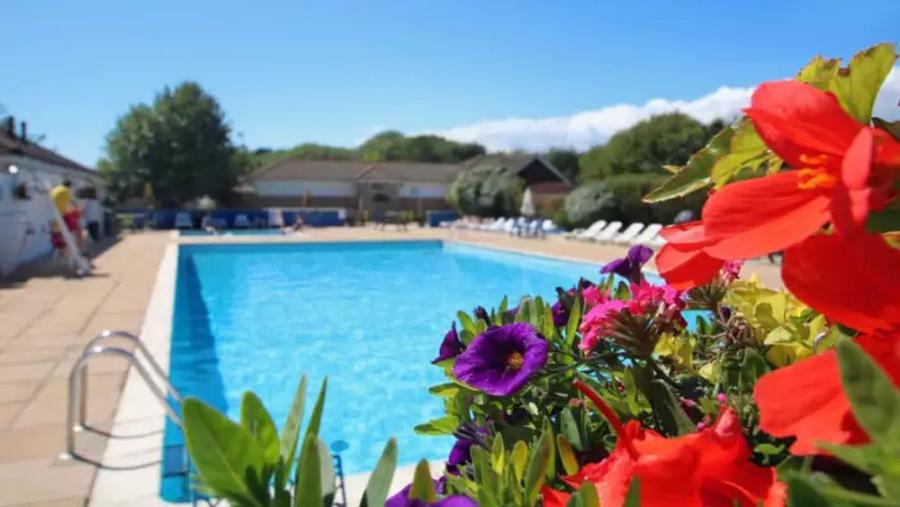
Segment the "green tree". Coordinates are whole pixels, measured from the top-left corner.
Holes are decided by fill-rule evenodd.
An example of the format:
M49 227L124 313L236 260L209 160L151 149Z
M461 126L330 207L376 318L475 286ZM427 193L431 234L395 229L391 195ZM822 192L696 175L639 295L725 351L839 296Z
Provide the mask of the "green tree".
M235 156L236 150L230 140L230 129L225 120L224 113L217 101L195 82L185 82L173 88L166 87L155 99L152 105L141 104L134 106L120 118L106 140L106 157L97 164L101 175L106 179L114 199L121 201L140 195L146 183L151 184L156 200L163 206L176 206L206 194L221 202L228 202L237 179L246 162L245 157Z
M619 218L619 212L616 200L606 183L601 181L594 181L582 185L567 195L564 206L567 225L578 227L587 225L599 219L613 220Z
M553 148L545 154L546 160L554 166L571 182L577 181L579 173L579 156L576 151L568 149Z
M592 148L580 158L581 181L601 179L620 174L647 173L664 174L663 165L679 165L685 163L691 154L703 147L711 136L709 127L682 113L671 113L652 117L638 123L630 128L617 133L604 145Z
M266 167L290 158L297 158L307 160L352 160L358 157L357 151L351 148L346 148L314 143L303 143L292 148L284 150L274 150L267 148L259 148L253 151L254 164L256 168Z
M510 169L500 166L480 166L462 171L451 185L448 191L447 199L461 214L483 216L509 216L518 214L524 186L522 180Z
M484 147L475 143L460 143L434 135L423 135L407 137L396 131L385 131L374 136L360 145L358 151L362 159L372 161L409 161L455 163L460 162L485 153Z

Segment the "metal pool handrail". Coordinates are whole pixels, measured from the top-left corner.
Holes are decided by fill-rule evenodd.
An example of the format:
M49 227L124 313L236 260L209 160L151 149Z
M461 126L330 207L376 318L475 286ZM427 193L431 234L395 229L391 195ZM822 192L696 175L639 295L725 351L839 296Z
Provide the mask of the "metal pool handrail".
M156 431L129 435L116 434L91 427L86 420L87 382L87 365L92 358L107 355L122 357L132 365L165 411L167 417L181 428L181 421L167 396L171 396L177 402L181 402L182 396L172 385L157 361L152 356L137 336L124 331L104 331L89 341L83 352L70 371L68 383L68 397L66 431L66 450L61 457L65 459L72 459L91 464L99 468L110 470L131 470L159 464L160 460L134 465L109 465L78 453L75 447L75 432L88 431L110 438L124 439L141 438L160 433ZM134 352L121 347L99 344L110 338L121 338L135 344ZM150 373L138 358L136 352L140 353L162 383L162 389Z

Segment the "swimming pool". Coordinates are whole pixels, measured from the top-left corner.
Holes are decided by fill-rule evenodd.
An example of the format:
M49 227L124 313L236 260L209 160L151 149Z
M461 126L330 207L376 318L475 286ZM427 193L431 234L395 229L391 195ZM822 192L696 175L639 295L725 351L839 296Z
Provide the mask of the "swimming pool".
M179 232L181 236L227 236L231 235L240 236L250 236L254 235L273 236L284 235L284 233L281 229L275 228L270 229L228 229L222 230L217 233L212 233L205 230L189 229L180 230Z
M170 360L170 378L183 393L201 397L235 419L239 417L239 398L246 389L256 391L281 426L302 372L309 377L308 399L313 398L323 377L328 376L329 386L321 435L326 442L344 441L348 447L341 453L346 474L371 470L390 435L398 439L401 466L413 464L420 458L445 459L452 439L414 435L413 426L443 415L440 399L427 394L427 387L443 380L443 372L429 364L458 309L470 311L474 305L495 306L505 294L513 304L523 295L554 297L556 286L571 287L580 276L598 277L596 265L561 261L437 241L401 242L198 245L180 245ZM174 425L167 425L163 472L175 469L182 436ZM186 500L188 486L182 477L163 480L162 497L168 500Z

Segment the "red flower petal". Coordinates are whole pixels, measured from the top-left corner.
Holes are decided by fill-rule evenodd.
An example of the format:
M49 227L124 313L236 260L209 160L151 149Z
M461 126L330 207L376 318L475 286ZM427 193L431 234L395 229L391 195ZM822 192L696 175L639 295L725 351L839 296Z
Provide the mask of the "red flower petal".
M655 262L659 273L672 288L685 290L711 282L720 271L725 261L711 257L701 250L687 251L679 251L674 244L665 244L657 254Z
M688 222L668 226L661 230L659 234L662 237L670 244L683 251L688 250L693 250L697 248L711 244L713 241L706 236L703 221L696 221Z
M569 500L571 494L564 492L552 489L545 485L541 490L542 503L543 507L565 507Z
M849 402L843 391L835 352L831 350L767 374L758 380L753 394L760 410L760 428L777 437L797 436L796 440L790 449L792 453L803 455L821 453L816 444L822 442L837 444L856 444L868 442L868 437L853 416ZM900 348L897 341L900 336L883 336L867 335L857 338L857 342L891 377L895 385L900 386Z
M791 80L764 83L755 90L751 100L751 107L745 110L756 130L768 147L795 168L809 167L808 160L821 155L830 155L831 161L824 162L826 166L835 167L862 126L846 113L833 94L819 90L811 85Z
M830 200L828 194L816 189L804 190L797 185L800 181L798 171L787 171L773 175L731 184L712 194L702 212L706 235L718 241L705 249L708 254L723 259L742 259L755 257L784 249L804 239L821 228L829 219L828 205Z
M841 181L833 191L830 209L832 220L838 233L846 236L860 230L865 223L870 209L870 201L872 197L872 190L868 186L869 177L872 172L875 150L873 129L864 128L859 133L846 153L842 162Z
M782 277L787 288L798 298L830 319L865 332L900 326L900 290L896 285L900 277L900 251L890 247L880 235L863 234L846 239L833 235L815 235L786 251L782 273Z

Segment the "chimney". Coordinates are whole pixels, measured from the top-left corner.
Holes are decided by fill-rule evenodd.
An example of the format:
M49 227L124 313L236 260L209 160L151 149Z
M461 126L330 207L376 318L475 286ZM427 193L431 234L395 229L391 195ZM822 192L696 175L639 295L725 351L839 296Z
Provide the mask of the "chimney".
M28 142L27 131L27 124L24 120L20 124L20 135L21 141L26 143Z

